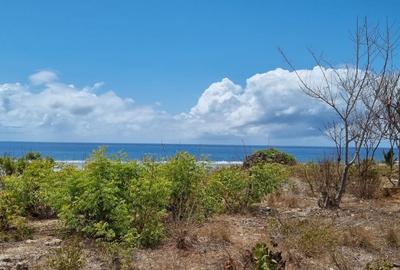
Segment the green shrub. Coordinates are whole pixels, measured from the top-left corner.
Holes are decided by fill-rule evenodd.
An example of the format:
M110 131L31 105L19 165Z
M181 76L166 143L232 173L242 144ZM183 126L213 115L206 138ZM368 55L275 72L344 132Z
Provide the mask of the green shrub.
M250 180L249 173L239 167L222 167L217 170L211 174L209 182L209 193L215 198L215 202L216 208L220 211L224 211L232 213L238 212L243 210L247 207L249 202L248 194L248 189Z
M171 200L168 208L172 214L173 218L178 221L182 220L195 219L204 217L206 211L203 204L205 198L203 197L206 184L205 182L206 178L206 174L205 165L202 163L197 163L195 157L185 152L179 152L172 158L162 166L165 177L171 182L172 186Z
M47 217L52 215L53 213L46 199L44 185L53 173L53 163L49 160L43 160L37 159L25 164L24 169L19 172L21 174L12 174L2 179L2 186L0 190L0 229L3 240L8 236L19 239L23 239L30 235L31 231L27 225L26 217ZM8 159L3 159L3 161Z
M53 215L52 209L46 200L44 186L49 178L53 177L54 169L53 171L54 164L52 161L46 160L34 160L27 164L21 175L12 175L7 177L3 180L4 188L13 198L15 200L15 204L20 208L24 216L41 217L48 217Z
M133 203L133 207L132 211L133 215L133 222L134 226L139 233L138 241L141 246L150 247L158 243L164 235L164 227L162 221L166 213L166 207L170 200L171 188L171 183L165 179L166 178L159 173L158 165L151 162L145 162L141 174L136 180L132 182L129 188L131 199Z
M60 178L64 185L53 185L58 188L58 192L61 196L52 200L59 211L59 215L69 229L83 233L88 236L108 241L124 241L131 244L136 244L144 246L152 246L159 242L163 235L163 227L162 220L169 197L170 189L169 182L164 179L159 172L159 166L151 162L145 162L141 164L134 162L124 162L120 160L110 160L106 156L103 148L93 154L80 171L69 168L65 168L59 172Z
M22 174L25 169L30 162L36 160L44 160L53 161L52 159L48 157L44 158L39 154L41 153L33 152L27 152L26 154L21 157L17 159L6 155L2 157L0 157L0 176L8 176L18 174Z
M274 163L286 165L293 165L297 164L295 158L291 155L273 148L268 148L270 149L261 150L257 151L251 155L246 157L245 161L244 161L243 165L245 168L249 168L253 166L263 164Z
M22 216L22 212L20 208L17 204L14 197L8 192L0 189L0 241L5 241L13 239L19 240L27 238L31 233L31 229L27 225L26 219Z
M286 178L288 174L286 170L281 165L268 164L270 165L259 165L252 168L248 171L238 167L226 167L218 169L210 176L209 185L209 193L214 197L216 202L220 202L221 207L224 211L233 213L242 211L251 206L251 204L260 202L266 194L270 193L276 190L280 182Z
M0 157L0 172L1 176L5 176L15 174L17 171L17 164L13 158L8 156L2 156L4 157Z
M278 187L279 184L288 177L288 172L283 166L276 164L267 164L263 165L259 165L255 166L250 169L250 180L249 195L252 202L259 202L266 194L274 192Z

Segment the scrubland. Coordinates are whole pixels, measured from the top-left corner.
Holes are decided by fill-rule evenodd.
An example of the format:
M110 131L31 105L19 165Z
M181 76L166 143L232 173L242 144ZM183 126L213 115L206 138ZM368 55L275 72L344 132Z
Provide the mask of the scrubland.
M0 269L265 269L395 269L400 262L400 194L391 184L393 172L385 165L372 162L361 162L352 168L346 193L339 208L325 209L319 207L320 194L333 191L338 185L337 169L340 165L329 161L297 165L291 157L272 151L272 158L267 160L252 158L244 166L212 167L205 162L196 162L194 157L186 153L179 153L162 163L146 159L140 162L127 160L124 155L109 157L101 148L89 158L81 170L72 166L56 164L53 160L30 154L18 160L7 158L1 160L2 176L0 182Z

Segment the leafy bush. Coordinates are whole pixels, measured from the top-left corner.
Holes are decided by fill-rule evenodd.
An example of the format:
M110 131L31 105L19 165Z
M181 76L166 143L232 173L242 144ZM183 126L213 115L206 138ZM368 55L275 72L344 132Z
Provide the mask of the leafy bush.
M21 174L30 162L36 160L42 160L44 159L50 161L54 161L50 158L47 157L43 159L40 153L34 152L27 152L25 155L17 159L6 155L2 157L0 157L0 175L3 176L8 176L12 175Z
M288 153L282 152L276 149L272 148L268 149L262 150L257 151L251 155L246 157L245 161L244 161L243 165L245 168L249 168L253 166L263 164L274 163L286 165L295 165L296 161L294 157Z
M23 239L29 236L31 232L30 228L27 226L26 219L22 216L22 212L20 208L16 203L15 198L8 192L0 189L0 241L6 241L11 239L9 238L14 238L18 240Z
M261 165L255 166L250 169L250 179L249 194L251 201L255 202L259 202L266 194L274 192L278 187L279 183L288 178L288 172L285 167L277 164L267 164L265 165Z
M64 175L65 178L58 178L65 184L57 186L61 195L57 204L57 198L53 198L54 204L58 209L59 215L68 228L85 234L89 236L107 241L124 241L131 244L136 244L144 246L152 246L159 242L163 235L163 229L162 220L169 197L170 191L170 184L160 175L158 166L150 162L139 164L135 162L124 162L120 160L110 160L105 155L104 149L100 149L93 154L81 171L73 171L72 175L64 172L63 170L59 172L60 176ZM71 167L66 170L71 171Z
M5 235L9 235L19 239L25 238L30 235L31 231L27 225L26 217L30 216L37 217L48 217L53 213L46 199L44 186L43 185L53 173L53 162L49 160L43 160L37 159L25 164L19 175L13 174L2 179L2 186L0 190L0 229Z
M241 211L247 208L249 202L248 193L250 178L248 171L243 170L239 167L222 167L217 170L210 175L209 184L209 192L215 199L216 204L216 208L219 211L224 211L233 213Z
M195 157L185 152L179 152L171 159L163 165L163 171L165 176L172 184L172 190L170 203L168 208L172 214L173 218L176 220L184 220L200 218L207 214L203 204L205 199L204 196L206 170L204 163L197 163Z
M270 164L271 165L260 165L253 167L250 171L244 170L239 167L227 167L221 168L216 171L210 176L209 189L209 193L214 197L216 202L220 202L220 209L229 212L239 212L245 210L254 203L260 202L263 197L267 194L275 191L279 183L287 177L287 171L282 166Z
M171 183L164 178L158 171L157 165L151 162L146 162L143 167L141 176L131 183L129 190L133 205L132 214L133 212L133 222L134 226L139 233L138 240L141 245L146 247L153 246L159 242L164 235L164 228L162 220L166 213L166 207L170 199L171 189Z
M12 196L15 201L15 204L21 209L23 216L44 217L48 217L53 215L53 211L47 201L45 195L46 191L44 187L48 179L52 177L54 173L53 169L54 163L49 160L35 160L27 164L21 175L12 175L5 178L3 183L4 185L4 189Z

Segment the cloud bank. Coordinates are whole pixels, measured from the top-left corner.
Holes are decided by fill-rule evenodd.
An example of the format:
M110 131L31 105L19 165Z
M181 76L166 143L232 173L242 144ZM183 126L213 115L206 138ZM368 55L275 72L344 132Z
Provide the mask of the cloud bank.
M103 83L97 83L93 86L79 87L62 82L54 71L44 70L31 75L27 84L15 83L0 84L0 140L94 142L215 143L232 143L237 144L243 141L248 144L315 145L322 144L326 142L320 131L324 123L332 117L326 107L301 93L296 75L292 72L280 68L253 76L248 78L245 85L241 86L226 78L211 84L202 94L190 110L176 114L169 113L155 104L137 104L133 99L120 97L112 91L97 93ZM298 70L307 79L317 83L321 82L321 73L315 68L311 70Z

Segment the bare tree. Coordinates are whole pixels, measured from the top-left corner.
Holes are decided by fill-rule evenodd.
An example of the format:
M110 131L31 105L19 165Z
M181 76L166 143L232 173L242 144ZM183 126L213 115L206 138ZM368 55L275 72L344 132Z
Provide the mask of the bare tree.
M326 132L335 144L338 154L338 162L340 170L340 180L335 194L326 198L322 197L319 206L327 208L338 208L345 192L351 166L356 162L362 148L366 143L371 134L371 126L377 115L376 110L379 105L379 97L384 85L393 47L388 30L382 36L378 26L370 29L366 18L362 25L357 24L355 32L352 38L355 46L354 62L338 69L314 53L310 52L323 78L322 85L307 81L294 67L281 49L280 52L288 64L298 77L302 91L309 96L316 99L329 106L336 115L333 126Z
M385 123L386 127L385 133L386 137L389 141L392 150L394 145L396 145L398 158L397 157L398 165L398 169L397 186L400 187L400 72L392 72L386 76L383 90L380 95L380 101L383 108L381 116L382 121Z

